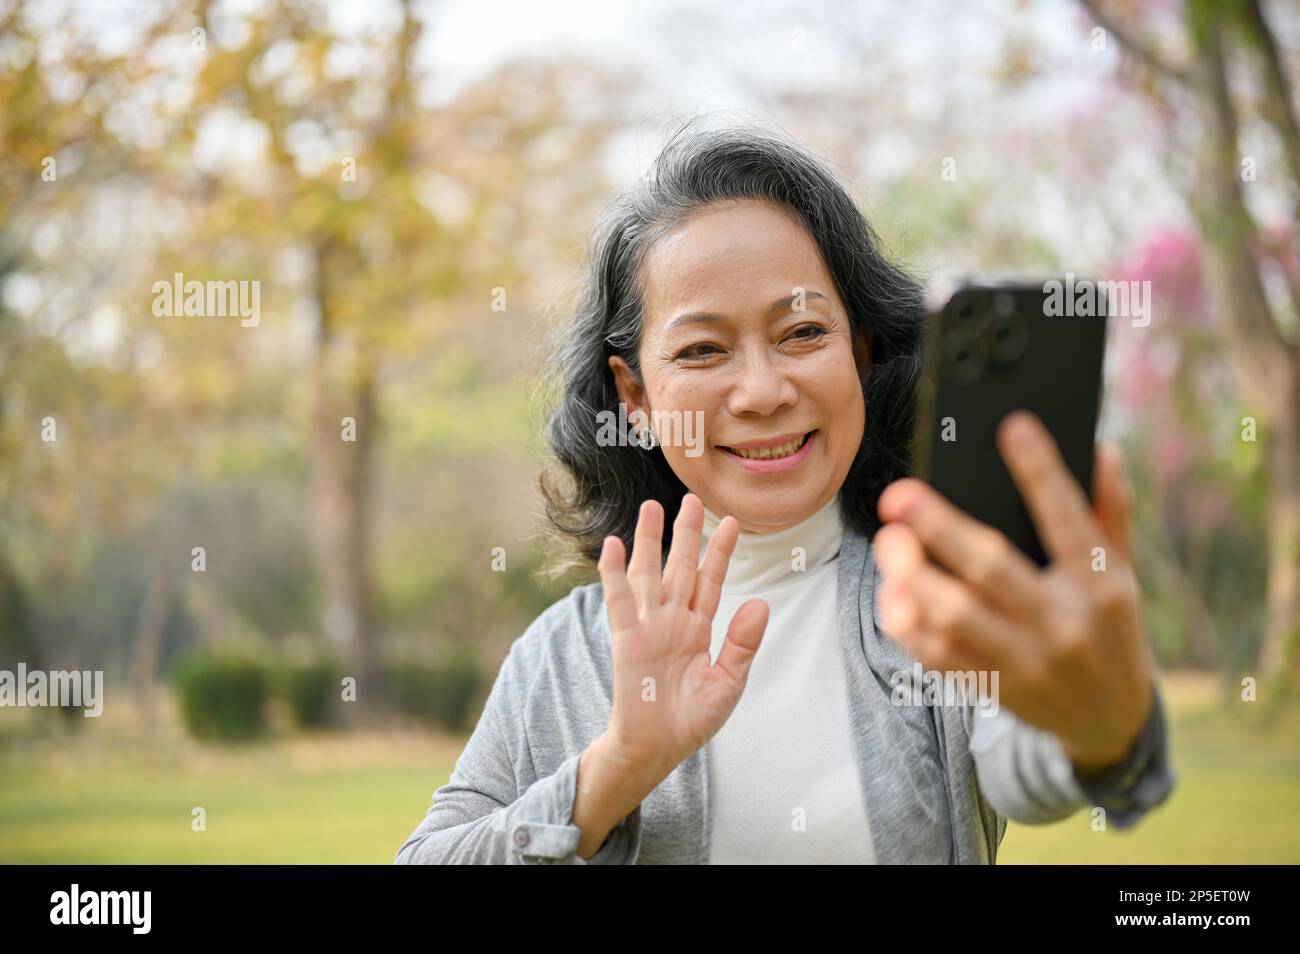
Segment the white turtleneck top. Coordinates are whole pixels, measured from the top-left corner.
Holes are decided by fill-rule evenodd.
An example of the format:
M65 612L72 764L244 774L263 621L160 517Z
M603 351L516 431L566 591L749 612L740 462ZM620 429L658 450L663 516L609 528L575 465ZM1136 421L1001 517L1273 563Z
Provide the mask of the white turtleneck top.
M728 568L712 630L711 657L716 661L735 611L749 599L760 598L769 605L769 621L737 707L708 744L710 763L710 863L875 863L875 859L849 725L848 701L837 613L837 560L844 531L838 498L799 524L774 534L741 533ZM700 556L721 518L706 507Z

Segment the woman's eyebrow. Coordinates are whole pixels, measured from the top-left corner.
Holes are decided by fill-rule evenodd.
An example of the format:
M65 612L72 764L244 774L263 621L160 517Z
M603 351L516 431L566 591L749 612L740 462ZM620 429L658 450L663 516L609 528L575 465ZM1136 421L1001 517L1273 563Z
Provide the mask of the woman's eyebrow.
M714 321L723 320L725 316L717 313L707 312L686 312L678 315L671 320L664 330L665 334L672 331L678 325L690 323L703 323ZM810 290L802 290L777 299L768 307L767 314L772 314L778 311L788 308L799 298L801 293L804 300L817 299L829 302L828 298L819 292Z

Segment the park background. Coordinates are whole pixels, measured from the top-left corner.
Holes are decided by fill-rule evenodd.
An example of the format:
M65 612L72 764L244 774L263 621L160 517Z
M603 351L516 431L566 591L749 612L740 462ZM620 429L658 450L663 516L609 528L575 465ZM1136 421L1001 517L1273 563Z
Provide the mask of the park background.
M1087 811L1051 827L1010 826L1001 862L1300 862L1300 136L1292 78L1300 75L1300 11L1291 3L1242 0L688 3L380 2L0 1L0 668L104 670L105 714L0 707L0 862L389 862L449 774L511 640L581 577L545 579L537 478L547 389L538 349L574 301L588 233L600 206L647 167L671 124L688 116L772 124L835 163L892 252L928 282L967 272L1068 270L1153 283L1151 324L1113 322L1102 435L1120 443L1135 496L1137 566L1171 715L1177 791L1134 831L1095 831ZM261 282L260 320L155 316L153 283L184 279ZM342 678L356 679L356 700L340 700Z

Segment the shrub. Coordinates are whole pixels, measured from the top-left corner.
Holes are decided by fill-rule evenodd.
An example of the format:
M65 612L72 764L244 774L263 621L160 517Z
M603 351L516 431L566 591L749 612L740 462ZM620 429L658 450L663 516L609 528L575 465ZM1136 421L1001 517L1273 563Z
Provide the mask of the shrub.
M340 697L341 670L333 661L325 658L286 664L279 672L277 694L285 699L293 713L298 725L305 728L318 728L336 724L339 713L337 703Z
M268 676L264 667L254 659L236 655L196 652L190 656L178 671L177 688L183 719L190 733L199 739L222 742L242 742L259 736L266 728L264 705L268 694Z
M461 651L433 659L414 658L389 662L386 677L390 695L395 706L401 711L421 719L435 723L452 731L463 731L466 727L471 705L478 691L481 680L481 669L471 653Z

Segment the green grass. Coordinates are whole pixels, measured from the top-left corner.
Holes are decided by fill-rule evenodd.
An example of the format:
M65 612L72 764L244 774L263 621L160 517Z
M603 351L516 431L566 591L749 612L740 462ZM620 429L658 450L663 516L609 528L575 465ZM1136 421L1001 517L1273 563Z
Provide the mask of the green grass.
M448 777L464 740L415 731L282 737L270 742L230 749L206 747L184 739L169 716L151 727L147 742L130 723L88 719L75 734L48 728L49 714L0 710L0 863L387 863L427 810L433 790ZM1223 707L1205 680L1170 679L1166 684L1179 784L1172 798L1130 831L1093 832L1087 811L1049 827L1010 826L1000 851L1000 863L1300 862L1300 712L1286 711L1269 721L1259 703ZM206 831L191 830L192 808L206 810Z
M1165 686L1172 722L1170 731L1177 784L1169 799L1129 830L1093 831L1091 814L1085 810L1062 822L1046 826L1009 825L999 853L999 863L1212 863L1271 864L1300 862L1300 713L1291 708L1269 714L1262 702L1223 704L1210 683L1197 679L1169 679Z
M225 751L185 743L141 746L114 738L96 747L92 728L83 739L16 752L11 745L0 757L0 863L391 863L396 850L428 810L433 790L449 776L461 741L417 733L336 735L289 739ZM193 808L204 808L206 831L192 830Z

